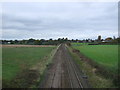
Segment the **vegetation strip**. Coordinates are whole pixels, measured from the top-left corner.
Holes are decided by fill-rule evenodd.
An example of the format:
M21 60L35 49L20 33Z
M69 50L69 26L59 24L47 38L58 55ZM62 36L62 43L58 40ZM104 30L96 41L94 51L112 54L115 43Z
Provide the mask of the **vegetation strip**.
M106 87L110 88L111 87L117 87L115 86L114 86L112 80L113 82L112 78L106 78L95 72L98 72L94 66L90 66L92 65L86 60L84 59L86 58L85 56L83 60L83 58L81 58L79 51L74 49L70 47L69 46L69 50L71 54L73 57L74 59L75 57L75 60L78 64L81 69L82 67L84 74L85 72L88 77L88 81L89 80L93 87L98 88L102 88Z
M108 78L114 81L112 82L117 86L119 86L119 82L118 77L119 79L120 75L118 72L118 45L81 45L83 46L79 45L81 46L72 46L76 49L80 50L80 51L81 58L83 58L83 60L85 56L87 59L85 59L90 64L95 68L95 72L100 74L104 76L106 78Z

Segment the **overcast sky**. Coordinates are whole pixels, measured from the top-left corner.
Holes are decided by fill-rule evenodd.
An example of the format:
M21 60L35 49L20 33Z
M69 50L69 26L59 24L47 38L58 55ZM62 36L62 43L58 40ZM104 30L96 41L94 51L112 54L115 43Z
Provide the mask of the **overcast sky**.
M88 39L86 38L96 39L98 35L101 35L103 39L104 38L109 37L118 36L118 3L116 2L57 2L53 2L27 3L23 2L25 3L3 3L2 6L2 11L3 9L2 15L2 19L3 23L2 28L2 39L27 39L31 38L40 39L47 39L51 38L53 39L62 38L77 39Z

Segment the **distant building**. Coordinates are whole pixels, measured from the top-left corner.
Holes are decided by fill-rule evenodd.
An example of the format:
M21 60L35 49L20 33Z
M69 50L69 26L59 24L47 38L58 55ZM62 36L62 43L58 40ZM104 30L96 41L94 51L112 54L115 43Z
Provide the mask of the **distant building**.
M105 42L111 42L113 40L111 39L113 38L109 37L105 39Z
M98 41L101 41L101 35L98 36Z
M114 41L116 38L114 35L113 37Z

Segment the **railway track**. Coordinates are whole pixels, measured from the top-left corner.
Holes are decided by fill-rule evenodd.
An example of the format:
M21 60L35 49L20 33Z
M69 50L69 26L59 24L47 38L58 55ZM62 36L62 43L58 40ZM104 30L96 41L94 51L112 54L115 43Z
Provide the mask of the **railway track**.
M63 44L61 44L58 49L53 59L53 63L51 67L48 71L44 83L42 84L43 88L73 88L71 89L76 88L89 88L89 85L87 83L86 79L85 79L82 77L83 75L80 71L78 67L76 65L68 51L67 47Z
M70 84L71 88L73 88L73 84L71 79L70 76L71 78L70 73L68 66L66 67L67 69L67 71ZM67 60L66 63L67 65Z
M69 70L71 69L67 66L67 69L70 81L71 85L70 83L72 89L73 88L83 88L83 86L79 77L79 74L77 73L75 64L72 62L70 58L69 58L67 59L66 60L66 66L68 64L72 67L73 71L73 72L75 75L75 77L79 85L78 87L74 87L74 85L71 79L72 76L69 75L71 75ZM68 48L64 47L66 51L68 50L66 49ZM65 53L67 54L69 53ZM67 56L68 56L69 55L67 55Z

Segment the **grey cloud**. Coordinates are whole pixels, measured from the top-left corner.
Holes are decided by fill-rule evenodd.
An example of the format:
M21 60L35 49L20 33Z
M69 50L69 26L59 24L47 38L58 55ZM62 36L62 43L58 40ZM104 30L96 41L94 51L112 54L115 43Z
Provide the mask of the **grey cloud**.
M108 35L108 33L109 32L114 34L115 36L117 32L117 16L116 5L118 4L110 3L64 3L37 3L29 4L29 6L24 6L27 5L26 3L21 4L23 5L21 8L19 5L18 7L16 3L11 3L13 4L6 3L8 4L4 4L3 23L3 29L4 33L3 37L5 38L25 38L29 37L38 38L50 38L50 37L54 38L61 37L65 37L72 38L71 36L73 36L73 38L95 38L96 36L94 35L102 34L105 38L105 35ZM12 33L10 35L6 34L8 33ZM116 33L112 33L114 32L116 32ZM109 34L109 35L113 35L111 34ZM87 34L90 33L92 34Z

